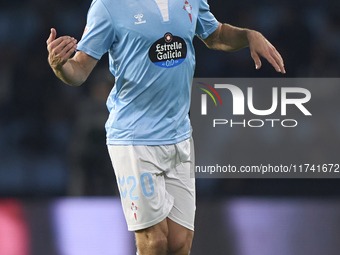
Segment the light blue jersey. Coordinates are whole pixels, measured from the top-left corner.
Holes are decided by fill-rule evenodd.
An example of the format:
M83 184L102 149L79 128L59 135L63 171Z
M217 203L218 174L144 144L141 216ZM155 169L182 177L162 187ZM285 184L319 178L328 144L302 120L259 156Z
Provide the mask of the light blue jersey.
M190 103L191 86L195 65L195 55L192 41L195 34L204 39L217 29L218 23L210 11L206 0L103 0L94 0L89 10L86 29L77 49L97 59L107 52L109 52L110 70L115 77L115 84L107 100L107 104L110 114L106 123L107 139L107 145L163 145L177 143L189 138L191 134L190 121L188 115Z

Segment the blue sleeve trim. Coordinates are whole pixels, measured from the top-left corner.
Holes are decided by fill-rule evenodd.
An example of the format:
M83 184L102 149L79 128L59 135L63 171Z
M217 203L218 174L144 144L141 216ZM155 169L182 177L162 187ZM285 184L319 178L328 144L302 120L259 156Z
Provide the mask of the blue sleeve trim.
M212 28L205 32L200 35L198 35L200 38L205 39L211 34L218 28L218 23L216 20L216 22Z
M78 46L76 50L77 51L81 51L94 58L98 60L100 60L102 56L102 55L88 49L83 46Z

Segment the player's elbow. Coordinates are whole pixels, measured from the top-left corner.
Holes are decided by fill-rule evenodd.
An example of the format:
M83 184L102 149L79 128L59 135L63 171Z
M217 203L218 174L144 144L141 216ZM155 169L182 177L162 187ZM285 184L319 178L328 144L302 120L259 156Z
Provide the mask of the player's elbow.
M214 50L225 51L230 52L238 50L228 45L222 43L216 42L212 42L210 43L205 43L208 48Z
M77 81L66 82L66 84L73 87L77 87L83 84L86 80L85 78L85 80Z
M218 45L216 43L210 42L205 42L205 45L210 49L214 50L218 50Z
M218 43L216 39L217 38L211 35L205 39L202 39L202 40L206 46L210 49L214 50L218 50Z
M205 39L203 39L203 41L208 48L213 50L228 51L234 51L234 50L231 46L227 44L223 41L222 32L219 25L219 28L213 33Z
M74 77L61 77L59 76L60 79L66 84L70 86L75 87L82 85L87 79L88 78L84 75L80 76Z

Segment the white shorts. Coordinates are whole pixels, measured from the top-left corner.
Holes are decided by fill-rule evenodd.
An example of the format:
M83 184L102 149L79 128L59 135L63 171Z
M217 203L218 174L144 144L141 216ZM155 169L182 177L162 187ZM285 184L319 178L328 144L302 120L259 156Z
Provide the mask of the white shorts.
M162 221L167 217L179 224L193 231L196 206L195 195L194 158L193 140L190 138L182 142L172 145L150 146L116 145L109 145L108 148L116 176L118 186L120 193L122 205L129 231L134 231L144 229L152 226Z

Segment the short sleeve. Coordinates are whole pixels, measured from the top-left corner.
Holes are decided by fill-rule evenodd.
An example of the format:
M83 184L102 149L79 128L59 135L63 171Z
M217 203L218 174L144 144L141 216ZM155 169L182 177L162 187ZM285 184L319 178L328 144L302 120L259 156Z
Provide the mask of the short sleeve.
M195 30L196 35L203 39L207 38L208 36L216 30L218 26L218 22L214 16L210 11L210 8L207 2L207 0L201 0L200 3L199 11L198 16L196 28L196 32Z
M99 60L110 48L113 43L114 39L114 33L112 21L111 17L106 7L101 0L94 0L91 5L87 17L87 22L84 33L77 47L77 51L82 51L91 56Z

